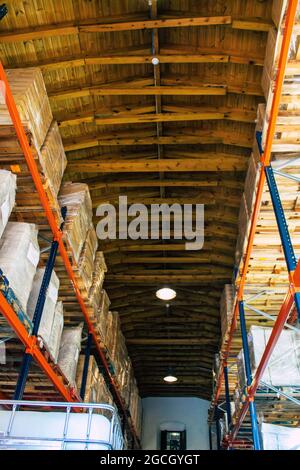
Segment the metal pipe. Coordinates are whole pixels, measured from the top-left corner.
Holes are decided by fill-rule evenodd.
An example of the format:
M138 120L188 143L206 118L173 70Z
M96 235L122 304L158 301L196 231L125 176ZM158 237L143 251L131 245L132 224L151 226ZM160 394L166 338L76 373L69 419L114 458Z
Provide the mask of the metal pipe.
M88 370L90 358L91 349L92 341L92 334L88 334L87 342L85 350L85 355L83 371L80 391L80 395L83 401L85 395L87 379L88 374Z
M226 403L226 407L227 419L228 429L229 429L231 422L231 415L230 396L229 386L228 375L228 370L227 366L228 365L224 366L224 377L225 389Z
M300 177L295 176L291 174L289 174L279 171L275 169L273 169L273 172L278 175L294 181L299 183L300 181Z
M211 423L209 426L209 449L212 450L212 438L211 427Z
M297 405L300 406L300 400L298 400L294 397L273 386L262 381L260 381L260 385L262 385L272 390L276 393L291 401Z
M217 450L221 450L221 430L220 432L219 412L217 408L216 411L216 427L217 445Z
M272 320L274 322L276 321L276 317L274 317L252 306L248 305L248 303L244 302L244 306L253 311L268 319ZM298 333L299 333L299 328L293 327L295 326L288 324L290 323L285 323L285 327Z
M239 301L239 305L240 323L241 329L243 348L245 367L247 382L247 387L251 386L252 380L252 376L249 350L247 334L246 324L243 301ZM261 450L258 427L256 409L253 399L250 402L250 413L252 428L252 432L254 447L255 450Z

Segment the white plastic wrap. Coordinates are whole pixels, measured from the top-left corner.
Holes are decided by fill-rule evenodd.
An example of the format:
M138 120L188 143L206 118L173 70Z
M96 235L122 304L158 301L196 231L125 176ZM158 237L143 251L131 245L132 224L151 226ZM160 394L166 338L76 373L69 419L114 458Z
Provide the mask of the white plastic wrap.
M49 351L51 332L54 318L56 302L57 302L59 286L59 280L55 272L53 271L51 276L49 285L46 294L45 302L42 315L38 332L38 336L42 339L45 346ZM31 293L28 300L27 309L27 313L31 320L33 319L35 309L39 294L45 271L45 268L38 268L34 277Z
M50 338L49 345L49 352L55 364L57 363L62 334L64 323L63 308L63 304L60 300L56 305L55 309Z
M0 237L1 237L6 226L10 215L15 203L16 187L16 175L15 175L9 171L5 170L0 170Z
M277 386L300 386L300 332L298 333L293 330L283 330L274 349L262 378L265 383ZM253 326L249 330L248 339L252 374L254 374L258 366L271 334L272 328Z
M7 278L11 287L26 313L27 303L30 293L34 277L39 260L40 252L37 239L38 231L36 225L19 222L8 222L6 227L0 240L0 267Z
M261 423L261 433L263 448L265 450L300 450L300 428L296 428L288 427L266 423Z
M58 360L58 364L60 368L72 386L75 386L76 372L79 355L81 348L81 338L82 334L83 324L78 325L80 326L66 328L63 330L59 352Z

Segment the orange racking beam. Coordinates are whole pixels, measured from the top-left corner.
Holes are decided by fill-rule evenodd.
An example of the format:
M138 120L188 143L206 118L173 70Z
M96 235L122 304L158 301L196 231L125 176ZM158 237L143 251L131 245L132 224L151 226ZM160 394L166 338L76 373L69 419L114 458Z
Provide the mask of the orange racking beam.
M265 180L266 180L264 169L270 162L272 149L272 145L280 102L282 88L284 79L286 63L288 58L289 48L298 2L297 0L290 0L287 10L285 27L278 66L278 73L276 79L275 87L266 139L265 149L261 160L262 166L261 166L257 192L254 208L251 220L250 231L246 251L245 258L235 302L234 313L230 329L228 342L225 350L220 372L213 405L216 406L221 390L222 384L224 363L226 363L231 346L234 332L236 328L236 324L238 313L238 303L243 297L244 288L250 259L261 202ZM300 265L299 269L294 272L300 271ZM297 279L300 279L300 274Z
M99 345L95 328L89 317L87 308L82 297L65 247L63 242L62 233L57 224L51 209L48 198L44 189L40 175L29 145L13 96L1 61L0 62L0 92L2 91L18 138L28 167L31 174L50 227L53 234L53 238L58 242L60 254L64 262L66 270L73 286L77 300L79 304L88 327L88 331L92 335L95 346L106 373L112 386L118 407L122 412L127 422L137 444L140 444L133 426L128 419L127 412L122 399L119 393L114 379L111 374L105 357ZM42 367L47 374L45 363Z
M51 366L47 361L42 353L39 348L36 341L36 337L30 335L22 323L17 316L15 312L6 299L0 291L0 309L3 315L6 319L11 327L25 346L27 352L31 354L32 356L44 371L55 387L59 393L63 396L66 401L79 401L73 397L67 388L64 384L61 378L54 371Z

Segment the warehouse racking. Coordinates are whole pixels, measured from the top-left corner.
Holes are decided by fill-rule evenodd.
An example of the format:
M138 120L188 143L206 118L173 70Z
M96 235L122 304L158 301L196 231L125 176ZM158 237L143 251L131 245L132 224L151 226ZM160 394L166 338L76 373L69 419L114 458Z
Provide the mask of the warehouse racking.
M85 302L83 298L71 263L63 239L62 231L58 224L52 211L49 200L42 183L41 178L16 107L4 69L0 62L0 71L1 91L5 100L18 139L24 155L25 159L53 236L52 249L49 257L50 269L53 269L56 251L58 250L63 261L68 276L71 282L79 305L88 329L88 344L86 350L86 364L88 364L89 356L91 352L91 343L93 343L98 359L101 364L105 378L113 395L114 399L123 419L123 426L129 430L131 434L133 447L140 448L140 442L130 418L130 415L122 399L108 361L99 343L99 340L95 328L90 318ZM65 385L62 374L50 364L40 349L36 335L30 335L1 291L0 293L0 310L17 336L25 346L25 356L29 358L33 358L52 383L61 396L68 402L80 402L81 398L77 395ZM30 360L20 376L20 379L22 383L21 388L25 386ZM83 374L83 385L87 372L87 367L84 367ZM48 283L51 275L51 270L48 274Z
M281 100L290 45L297 11L298 0L291 0L288 4L286 13L285 26L279 58L277 74L264 149L261 140L262 136L261 132L257 132L256 136L261 158L259 178L247 245L241 274L237 281L237 289L232 320L229 329L228 340L223 344L220 369L210 412L210 423L214 417L217 421L217 436L220 437L218 400L221 394L222 385L224 380L224 391L228 423L230 424L231 418L228 371L228 363L234 334L237 330L238 314L239 316L239 326L242 338L247 384L246 396L235 422L230 428L222 444L231 448L249 447L249 428L241 429L247 413L250 408L251 430L254 450L261 450L256 404L261 404L262 411L267 403L267 397L275 397L279 394L299 407L300 402L293 395L286 394L281 390L263 383L261 381L271 355L285 326L294 328L285 322L292 323L296 318L300 319L300 264L296 259L285 214L276 182L275 175L292 179L299 182L297 177L280 171L283 167L292 166L295 160L290 160L274 171L271 164L271 157L278 113ZM260 211L265 182L266 182L271 198L280 237L285 260L287 266L289 287L276 319L271 317L269 319L275 320L271 335L254 376L252 378L246 326L244 296L255 233ZM269 316L256 307L251 307L249 300L246 306L259 315ZM252 297L256 298L263 294L258 292ZM259 392L255 398L259 386ZM239 433L240 438L236 439Z

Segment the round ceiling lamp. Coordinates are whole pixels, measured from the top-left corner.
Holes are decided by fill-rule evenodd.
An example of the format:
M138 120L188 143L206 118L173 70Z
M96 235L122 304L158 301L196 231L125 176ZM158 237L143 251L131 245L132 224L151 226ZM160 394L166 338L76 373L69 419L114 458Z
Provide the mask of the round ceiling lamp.
M161 288L156 291L156 297L162 300L166 300L166 301L174 299L176 296L176 291L168 287L163 287L165 288Z

